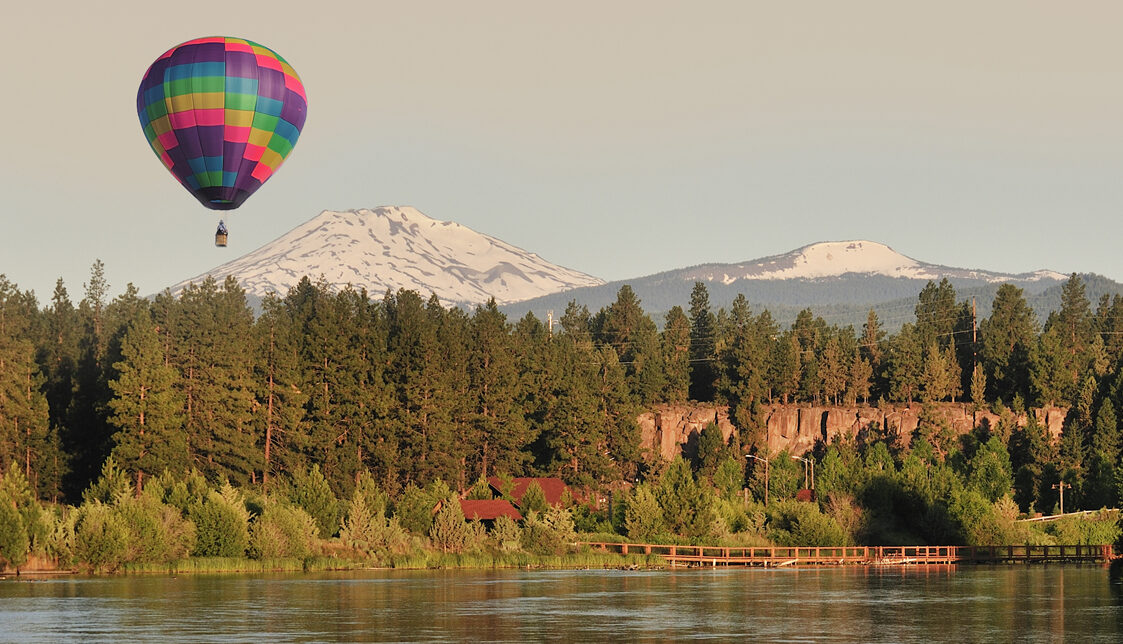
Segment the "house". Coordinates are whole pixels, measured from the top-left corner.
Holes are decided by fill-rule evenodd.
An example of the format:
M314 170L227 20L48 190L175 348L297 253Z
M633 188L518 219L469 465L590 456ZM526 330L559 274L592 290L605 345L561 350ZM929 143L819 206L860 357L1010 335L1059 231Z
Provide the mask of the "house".
M478 520L490 529L494 524L495 520L502 516L506 516L516 521L521 521L524 517L511 503L504 499L488 499L484 500L458 499L465 519L470 520Z
M510 497L514 500L515 505L521 509L523 496L531 483L537 483L542 490L547 504L553 506L558 505L569 490L567 485L558 477L520 477L511 479ZM502 497L504 482L502 478L497 476L488 477L488 482L496 498Z

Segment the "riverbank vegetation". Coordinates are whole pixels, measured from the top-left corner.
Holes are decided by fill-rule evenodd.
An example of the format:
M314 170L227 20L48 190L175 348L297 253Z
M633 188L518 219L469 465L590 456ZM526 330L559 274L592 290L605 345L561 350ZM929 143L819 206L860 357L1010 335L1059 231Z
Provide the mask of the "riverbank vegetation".
M599 556L574 550L574 541L703 542L760 545L1106 543L1117 538L1114 514L1030 525L1016 518L1066 509L1115 508L1123 487L1118 409L1123 408L1123 298L1104 296L1093 309L1076 274L1064 286L1061 308L1039 324L1016 286L1000 287L989 318L978 321L948 282L931 283L918 295L914 320L889 336L872 310L862 330L830 325L808 309L782 330L766 310L754 315L742 296L727 310L711 311L704 283L696 285L687 308L674 307L656 324L625 285L614 304L594 313L572 302L556 326L530 315L511 323L492 302L469 313L405 290L380 297L303 281L284 297L269 298L256 318L235 281L209 281L146 301L131 286L112 300L99 262L76 306L60 280L48 305L0 278L0 560L20 566L30 557L98 570L142 570L166 565L218 569L243 560L265 567L517 565ZM904 437L875 426L802 455L768 453L762 405L773 402L852 405L906 402L923 408L914 435ZM636 416L652 406L689 400L727 406L737 431L727 441L715 426L705 427L681 457L666 461L641 449ZM523 520L465 521L455 499L486 492L486 478L494 476L558 476L577 498L556 506L523 507ZM950 400L992 410L1000 420L958 436L929 406ZM1048 404L1069 409L1060 437L1051 436L1027 410Z

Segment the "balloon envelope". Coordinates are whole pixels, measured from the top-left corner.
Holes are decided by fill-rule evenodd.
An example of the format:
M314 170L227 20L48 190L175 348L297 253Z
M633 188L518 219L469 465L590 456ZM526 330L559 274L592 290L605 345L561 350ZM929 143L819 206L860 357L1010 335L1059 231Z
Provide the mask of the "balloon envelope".
M137 98L138 113L147 140L164 165L205 207L220 210L236 209L278 169L295 144L305 122L307 106L304 87L293 68L273 50L248 40L228 37L211 37L192 40L168 50L153 63L142 78Z

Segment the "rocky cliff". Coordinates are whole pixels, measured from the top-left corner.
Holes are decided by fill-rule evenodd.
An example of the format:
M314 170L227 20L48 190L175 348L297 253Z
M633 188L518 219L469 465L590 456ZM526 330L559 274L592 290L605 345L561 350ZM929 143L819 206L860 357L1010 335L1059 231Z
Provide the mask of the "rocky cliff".
M766 440L770 454L786 449L793 455L800 455L812 449L817 441L831 442L837 437L852 439L862 430L871 430L890 436L899 436L906 443L918 425L922 406L916 404L876 407L865 406L845 407L818 407L791 405L776 405L767 407ZM673 457L711 422L716 423L727 441L736 430L730 421L727 407L695 404L689 405L663 406L638 418L642 433L642 448L669 459ZM973 412L969 404L943 403L935 406L936 413L947 422L956 433L964 434L981 425L997 426L1000 416L987 410ZM1032 409L1037 420L1054 437L1059 436L1067 409L1061 408ZM1026 413L1014 417L1019 427L1029 422Z

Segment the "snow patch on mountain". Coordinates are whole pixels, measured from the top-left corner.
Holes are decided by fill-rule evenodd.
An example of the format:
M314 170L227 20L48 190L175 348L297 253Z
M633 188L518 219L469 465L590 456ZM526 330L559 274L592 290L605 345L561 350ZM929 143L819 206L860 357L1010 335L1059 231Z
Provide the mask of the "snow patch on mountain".
M739 280L772 280L833 278L849 274L881 275L897 278L939 280L945 277L955 277L996 283L1008 281L1013 278L1029 281L1047 280L1063 280L1068 277L1053 271L1043 270L1018 275L954 268L920 262L899 253L884 244L862 240L815 243L788 253L737 264L697 267L686 279L700 279L729 285Z
M383 207L370 210L326 211L270 243L239 258L171 287L173 295L190 284L211 276L221 281L231 274L250 295L262 297L271 292L283 296L305 276L315 281L321 277L334 287L364 288L375 298L387 290L411 289L426 297L432 292L446 305L477 305L493 297L498 304L511 303L574 288L603 284L601 279L550 263L531 253L454 222L434 220L412 207Z

